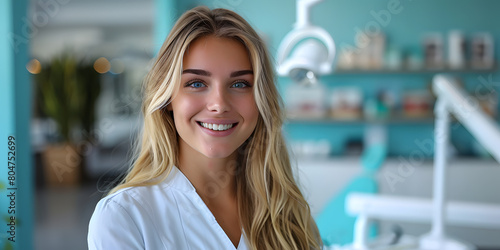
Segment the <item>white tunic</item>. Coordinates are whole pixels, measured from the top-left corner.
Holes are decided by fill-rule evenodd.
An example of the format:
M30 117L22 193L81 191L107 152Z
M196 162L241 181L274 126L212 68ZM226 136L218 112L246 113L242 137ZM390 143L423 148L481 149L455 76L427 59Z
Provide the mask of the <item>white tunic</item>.
M149 249L153 250L166 249L178 250L191 249L229 249L248 250L243 233L240 239L238 248L235 248L231 241L220 226L211 212L197 193L194 187L181 171L174 167L166 180L158 185L126 188L100 200L96 207L89 224L88 241L89 249L107 250L112 249Z

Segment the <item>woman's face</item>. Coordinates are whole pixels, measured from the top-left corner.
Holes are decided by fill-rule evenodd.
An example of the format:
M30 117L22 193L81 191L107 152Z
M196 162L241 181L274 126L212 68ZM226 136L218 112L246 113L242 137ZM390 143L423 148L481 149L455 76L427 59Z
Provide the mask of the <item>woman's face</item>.
M186 153L193 157L202 156L209 158L225 158L229 156L247 139L255 129L259 114L255 101L253 91L253 83L254 79L252 67L246 48L238 41L227 38L219 38L212 36L198 38L191 43L183 58L183 71L180 86L169 107L173 112L176 128L180 137L179 142L182 153Z

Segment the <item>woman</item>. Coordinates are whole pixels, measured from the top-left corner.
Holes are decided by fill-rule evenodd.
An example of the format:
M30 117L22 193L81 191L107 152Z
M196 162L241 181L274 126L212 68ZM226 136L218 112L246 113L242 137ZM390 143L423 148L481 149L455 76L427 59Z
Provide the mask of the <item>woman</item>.
M281 130L283 119L280 98L275 85L273 71L264 43L246 21L234 12L223 9L211 10L205 7L196 7L180 17L162 47L145 81L143 106L144 124L141 143L136 160L124 180L99 202L90 222L88 240L90 249L319 249L321 242L317 228L310 214L309 207L295 183Z

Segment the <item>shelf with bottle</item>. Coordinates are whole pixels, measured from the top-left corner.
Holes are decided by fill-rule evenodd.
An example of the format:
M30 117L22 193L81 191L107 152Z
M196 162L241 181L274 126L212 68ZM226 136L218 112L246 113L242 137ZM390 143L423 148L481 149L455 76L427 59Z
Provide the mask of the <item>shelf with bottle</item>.
M367 91L358 86L343 86L328 88L322 84L308 85L294 85L289 86L285 94L285 101L288 124L304 123L333 124L379 123L388 124L432 124L434 120L433 113L435 98L429 87L410 89L404 89L381 87L377 89ZM473 94L478 95L477 103L485 112L493 117L497 117L499 96L497 92L479 93L476 87Z
M444 67L438 68L399 68L393 69L389 68L369 69L343 69L341 68L334 71L333 75L366 75L370 74L379 75L433 75L442 73L461 74L475 74L494 73L498 71L498 68L495 64L493 67L483 68L468 67L462 68L457 69L457 68Z
M359 123L420 123L418 124L433 123L432 112L434 104L434 98L429 89L406 90L403 92L399 92L393 89L380 89L373 93L365 93L361 88L355 87L339 87L331 89L327 89L323 86L298 86L293 85L288 89L286 107L288 123L336 123L340 124Z
M288 113L285 122L287 124L319 124L341 125L364 124L374 124L397 125L412 125L416 124L421 125L432 125L436 121L432 111L433 106L425 106L413 107L413 110L401 110L391 111L390 113L382 112L375 114L366 114L366 111L351 110L341 115L329 115L325 114L321 116L306 116ZM480 107L496 122L500 124L500 117L495 107L496 102L482 101L484 102L479 102ZM452 116L452 122L456 124L457 120Z
M353 119L341 119L332 117L316 118L290 117L286 117L286 124L300 124L304 123L311 124L334 124L339 125L362 124L391 124L395 125L416 124L425 124L430 125L434 123L434 116L430 115L411 117L413 116L398 115L394 115L389 117L376 119L362 117Z
M363 113L341 117L327 116L317 117L297 116L289 115L286 117L285 124L317 124L319 125L324 124L335 125L372 124L395 125L433 125L435 121L435 118L433 114L430 110L425 109L420 111L415 111L411 113L405 113L405 111L398 111L391 114L377 117L363 115ZM482 104L480 104L482 109L487 114L496 122L500 125L500 116L498 116L496 110L490 106L489 107ZM457 119L452 116L451 123L458 123Z
M464 74L471 73L489 73L497 71L497 65L494 51L495 43L493 35L487 32L478 32L466 35L462 30L450 30L446 34L438 32L425 32L419 45L410 45L392 44L388 42L388 36L383 32L369 35L359 31L355 36L356 46L344 46L339 51L335 75L376 74L421 74L454 73Z

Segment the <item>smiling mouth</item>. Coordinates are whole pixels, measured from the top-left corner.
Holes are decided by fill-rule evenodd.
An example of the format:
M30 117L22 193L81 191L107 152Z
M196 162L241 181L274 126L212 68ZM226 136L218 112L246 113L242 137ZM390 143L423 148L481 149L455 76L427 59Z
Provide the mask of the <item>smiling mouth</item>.
M238 124L239 123L225 124L216 124L200 122L197 122L199 125L205 128L215 131L224 131L232 128Z

